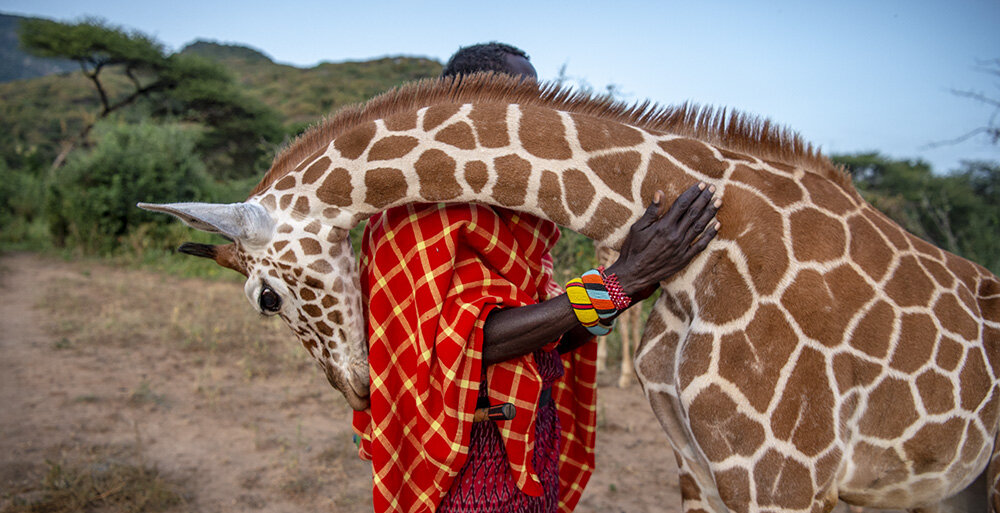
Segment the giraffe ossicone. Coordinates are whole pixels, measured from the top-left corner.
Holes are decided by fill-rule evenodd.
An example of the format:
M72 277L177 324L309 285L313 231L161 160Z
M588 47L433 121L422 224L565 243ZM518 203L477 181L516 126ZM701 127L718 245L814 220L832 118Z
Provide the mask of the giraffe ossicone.
M361 220L392 206L413 202L481 202L536 214L616 249L658 189L670 199L697 181L713 184L726 201L718 215L723 228L706 250L662 287L636 352L635 368L643 389L677 456L685 512L830 511L839 498L854 504L885 508L926 508L957 492L986 470L992 504L999 504L997 436L1000 413L1000 280L982 267L936 248L908 233L865 202L842 171L790 133L751 116L695 107L627 106L517 79L482 76L414 84L382 95L358 108L345 109L307 132L281 154L241 208L271 227L270 238L252 241L240 231L175 206L171 212L197 228L228 234L231 246L187 246L187 252L209 257L248 276L245 294L258 312L281 315L353 408L365 408L369 386L358 272L346 233Z

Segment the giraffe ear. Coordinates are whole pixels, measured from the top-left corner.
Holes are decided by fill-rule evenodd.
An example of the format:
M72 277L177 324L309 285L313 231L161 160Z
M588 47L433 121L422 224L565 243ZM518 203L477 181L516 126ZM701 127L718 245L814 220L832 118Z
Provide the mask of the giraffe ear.
M200 257L212 259L222 266L239 272L245 276L249 276L246 268L242 260L237 257L237 251L235 244L217 245L211 245L189 242L185 242L177 250L182 253Z
M263 206L253 203L243 203L227 204L189 203L154 204L138 203L138 207L147 210L166 213L176 216L191 227L207 232L220 234L230 239L254 246L264 245L271 240L275 223Z

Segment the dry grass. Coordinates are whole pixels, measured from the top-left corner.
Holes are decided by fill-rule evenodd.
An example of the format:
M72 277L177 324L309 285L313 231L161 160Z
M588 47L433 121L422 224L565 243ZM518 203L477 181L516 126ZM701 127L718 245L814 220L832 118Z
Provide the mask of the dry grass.
M1 513L65 513L85 511L99 511L111 513L157 512L185 505L181 486L164 478L155 467L147 466L136 450L123 451L112 451L102 448L94 448L89 456L47 461L48 468L44 476L37 484L18 491L10 497L10 501Z
M271 376L286 372L297 372L309 366L304 353L294 342L294 337L280 319L259 316L246 304L241 287L234 283L180 280L168 276L137 271L101 273L103 267L94 267L96 274L86 271L48 283L42 293L41 307L52 313L55 320L48 328L56 338L55 349L82 349L99 344L133 349L152 343L170 345L162 349L181 350L199 363L209 359L214 362L238 366L247 379ZM178 286L177 281L185 281L188 286ZM190 290L199 290L197 295L190 294Z

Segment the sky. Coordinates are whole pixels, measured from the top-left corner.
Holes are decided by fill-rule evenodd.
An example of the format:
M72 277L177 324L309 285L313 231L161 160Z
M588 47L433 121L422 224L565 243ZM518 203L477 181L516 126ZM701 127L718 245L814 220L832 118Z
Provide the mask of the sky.
M987 124L994 110L979 102L956 95L955 91L974 91L1000 100L1000 76L982 71L984 61L1000 59L1000 0L766 1L579 1L571 3L511 0L499 2L466 2L382 0L352 1L244 0L237 2L194 1L146 2L131 0L0 0L0 12L72 21L91 15L152 36L174 51L198 39L252 46L282 63L308 68L320 62L351 61L398 55L429 57L444 62L459 47L479 42L502 41L525 49L543 80L555 78L563 66L567 76L602 90L612 83L627 101L651 100L663 104L692 102L731 108L766 117L797 132L828 154L877 151L895 159L924 159L939 173L958 168L962 160L1000 160L1000 147L980 137L955 144L943 144Z

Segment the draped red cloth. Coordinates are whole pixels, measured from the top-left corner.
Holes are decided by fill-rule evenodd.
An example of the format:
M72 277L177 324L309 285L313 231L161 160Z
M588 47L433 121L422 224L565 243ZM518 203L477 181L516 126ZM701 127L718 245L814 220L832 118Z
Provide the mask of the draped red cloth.
M362 244L361 285L367 307L371 385L371 409L354 414L353 426L361 439L359 455L373 462L373 504L376 512L433 512L466 460L481 374L482 326L491 309L534 304L560 292L552 277L550 250L560 235L553 223L522 213L481 205L449 205L421 204L396 207L370 219ZM573 510L593 469L596 414L596 344L590 343L562 356L565 375L552 389L563 431L559 466L560 512ZM531 465L535 415L542 383L532 354L488 367L487 379L491 404L510 402L518 409L515 418L498 423L517 486L528 495L539 495L542 489Z

